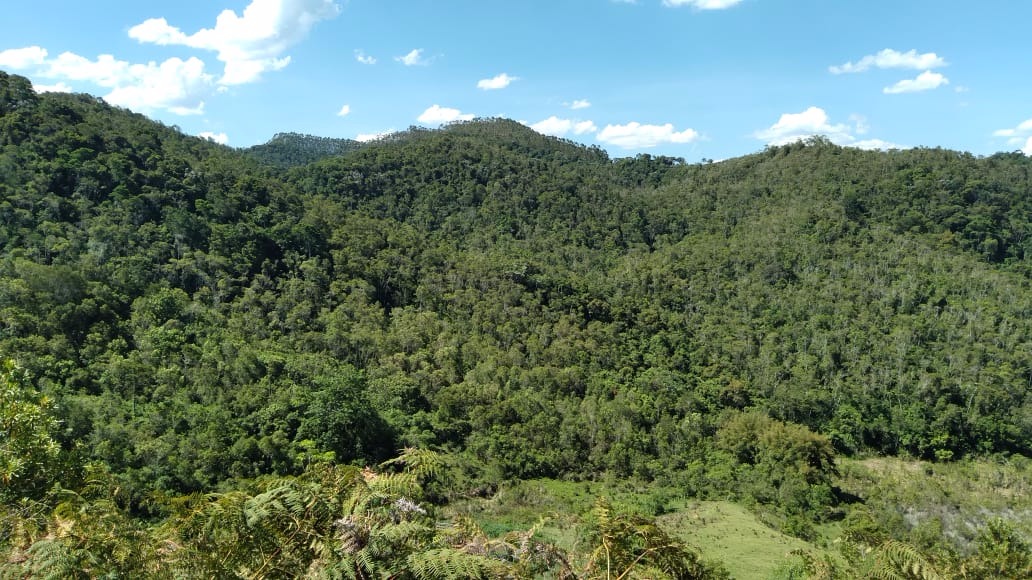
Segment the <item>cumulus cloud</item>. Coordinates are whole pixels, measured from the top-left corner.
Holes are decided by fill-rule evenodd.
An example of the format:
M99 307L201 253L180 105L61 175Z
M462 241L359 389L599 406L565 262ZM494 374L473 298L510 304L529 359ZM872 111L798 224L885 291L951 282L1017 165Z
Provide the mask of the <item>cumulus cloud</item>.
M579 135L594 133L598 133L598 128L592 121L589 120L585 121L581 121L574 124L573 129L574 134Z
M453 108L442 107L438 104L434 104L423 112L417 119L420 123L435 124L442 124L462 120L470 120L474 118L474 114L463 114L460 110Z
M758 131L753 136L771 145L783 145L816 136L823 136L838 145L870 150L877 149L904 149L904 146L878 139L857 140L854 134L864 134L870 129L865 117L856 114L849 116L854 125L842 123L833 124L825 110L812 106L799 113L783 113L778 121L766 129Z
M212 75L206 73L204 62L194 57L187 60L172 58L161 63L133 64L106 54L100 55L94 60L67 51L54 58L47 58L47 51L36 47L4 51L0 56L6 55L9 60L31 70L33 76L57 80L54 84L34 84L38 92L69 92L72 88L64 81L78 81L87 82L110 90L103 98L112 104L147 113L162 110L181 115L199 114L203 112L205 96L210 94L214 83Z
M949 84L949 80L944 75L930 71L925 71L919 75L914 79L904 79L891 86L883 88L883 93L888 94L897 94L919 92L935 89L944 85Z
M414 49L405 55L395 57L394 60L401 63L406 66L424 66L429 64L429 60L423 57L424 49Z
M654 125L632 122L625 125L608 125L598 133L596 137L600 142L626 149L638 149L649 148L664 144L684 144L693 142L699 139L699 133L690 128L677 132L672 124Z
M578 99L569 104L570 109L575 110L585 109L591 107L590 101L583 99Z
M99 76L90 80L102 86L112 86L112 91L103 98L112 104L144 112L164 110L180 115L203 114L204 104L203 98L210 93L213 83L213 76L204 72L205 64L194 56L185 61L178 58L168 59L159 65L155 63L128 65L128 72L119 78L105 77L108 73L102 68L91 71ZM90 71L92 63L84 63L83 71ZM69 78L73 78L74 70L68 69Z
M45 62L48 51L38 46L31 46L29 47L0 51L0 67L10 68L19 70L41 65Z
M506 88L513 82L520 79L517 77L511 76L506 73L502 73L492 78L479 80L477 84L477 88L484 90L497 90Z
M670 7L689 6L701 10L717 10L729 8L738 4L743 0L663 0L663 5Z
M598 130L597 126L590 120L583 121L560 118L556 116L552 116L548 118L528 126L535 131L542 134L559 137L563 137L570 133L577 135L596 133Z
M845 144L845 146L868 150L880 150L905 149L905 146L890 142L878 139L872 139L868 140L863 140Z
M928 70L943 67L948 64L944 59L933 52L920 54L913 49L904 53L891 49L885 49L875 54L865 56L856 62L848 62L844 64L829 67L829 71L834 74L860 73L868 70L873 67L881 69L890 69L897 68L919 70Z
M228 137L226 133L202 132L197 136L209 140L222 145L227 145L229 141Z
M290 63L290 56L282 56L291 47L305 38L316 23L338 16L340 9L332 0L253 0L239 16L234 10L225 10L218 16L214 27L203 29L188 35L162 18L151 18L129 29L129 36L139 42L161 45L178 45L216 52L219 60L224 63L224 71L219 83L223 85L237 85L256 81L266 72L282 69Z
M355 51L355 58L359 63L367 65L373 65L377 63L377 58L367 55L361 49Z
M1002 129L998 130L993 133L993 136L998 137L1013 137L1018 136L1032 132L1032 118L1019 124L1016 128Z
M389 130L377 133L361 134L356 135L355 140L359 142L365 143L379 140L384 138L390 135L395 132L393 129L389 129Z
M63 82L58 82L51 85L33 83L34 90L38 93L71 93L73 90L70 86Z
M995 137L1007 138L1007 144L1013 146L1020 146L1023 153L1032 157L1032 118L1019 123L1015 128L1002 129L994 131L992 135Z
M350 105L346 104L338 111L337 116L341 117L345 117L350 114L351 110L351 109Z
M764 141L771 145L782 145L794 142L804 138L819 135L824 135L834 142L840 144L852 140L850 125L843 124L831 124L829 117L823 109L811 106L803 112L782 114L778 121L768 128L755 133L755 137Z

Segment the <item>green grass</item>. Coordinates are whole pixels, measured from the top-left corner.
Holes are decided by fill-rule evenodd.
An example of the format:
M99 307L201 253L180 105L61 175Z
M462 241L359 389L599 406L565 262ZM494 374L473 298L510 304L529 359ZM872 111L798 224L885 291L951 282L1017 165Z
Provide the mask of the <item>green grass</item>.
M591 511L598 497L607 497L616 509L648 515L659 515L657 520L669 532L683 539L698 550L705 561L721 561L736 579L770 579L776 571L791 563L793 549L822 554L827 552L813 544L788 536L770 528L744 506L724 501L694 501L678 497L677 490L628 482L569 482L546 480L531 480L501 489L493 498L468 500L451 505L450 510L472 516L489 535L496 536L515 530L525 530L539 522L543 515L548 518L540 532L542 537L566 549L578 549L578 528L583 516Z
M768 579L779 569L798 559L789 555L792 551L799 550L822 554L824 550L803 540L785 535L765 525L743 505L723 501L693 501L680 508L657 519L668 530L676 534L698 549L705 559L721 560L736 579Z
M821 558L827 556L842 563L833 542L839 536L841 523L834 522L816 527L817 538L813 543L789 536L765 524L759 516L743 505L725 501L697 501L683 497L678 489L622 480L583 482L530 480L503 487L492 498L463 500L452 504L447 510L472 516L491 537L515 530L525 530L547 518L540 529L541 537L568 550L581 551L579 528L599 497L607 497L616 510L654 516L665 529L695 547L706 561L721 561L735 578L766 580L789 578L788 569L801 561L789 554L800 549ZM998 516L1012 523L1020 533L1032 538L1032 460L1016 457L1011 459L966 461L938 464L893 458L840 459L838 486L862 499L864 503L842 506L845 510L861 509L869 511L886 530L898 531L909 542L922 549L928 549L945 534L962 551L969 550L976 531L989 519Z

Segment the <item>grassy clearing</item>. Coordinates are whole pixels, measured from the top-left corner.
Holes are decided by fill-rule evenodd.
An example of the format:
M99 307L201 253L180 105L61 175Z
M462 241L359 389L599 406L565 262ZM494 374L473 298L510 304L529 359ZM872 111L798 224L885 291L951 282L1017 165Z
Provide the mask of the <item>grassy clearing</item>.
M500 490L493 498L463 501L452 505L450 509L474 517L488 534L495 535L514 530L524 530L539 522L543 514L548 518L541 529L541 536L567 549L579 548L578 526L600 496L608 497L616 509L655 516L664 528L696 547L706 561L722 561L736 579L768 579L779 569L790 563L792 550L804 550L821 554L826 552L813 544L783 534L768 527L744 506L724 501L695 501L679 497L676 490L626 482L593 483L535 480L520 483Z
M742 505L720 501L694 501L658 519L667 529L677 534L699 549L705 558L721 560L736 579L770 579L774 572L790 563L794 558L788 554L795 550L823 553L822 549L801 539L790 537L768 527Z
M533 480L502 488L492 498L463 500L448 507L449 511L471 515L489 535L496 536L512 530L525 530L543 520L540 535L566 549L580 550L578 529L600 496L608 498L617 510L655 516L664 528L697 548L706 561L721 561L735 578L766 580L789 578L787 571L797 559L789 555L797 549L838 559L838 550L833 542L841 534L840 521L817 527L818 539L812 543L786 535L770 527L745 506L726 501L698 501L682 497L680 490L630 481L576 482ZM965 461L941 464L882 457L861 460L839 459L841 476L837 482L845 491L862 499L862 503L844 508L868 510L886 530L895 530L920 549L930 549L944 536L964 553L980 527L993 517L1001 517L1013 523L1020 532L1032 538L1032 460L1024 459Z
M962 551L969 550L976 534L990 519L999 517L1010 522L1027 537L1032 537L1032 460L1017 456L1003 460L987 460L934 463L883 457L860 460L840 460L841 486L848 491L864 498L867 507L878 514L883 523L909 530L919 538L927 536L928 541L943 535Z

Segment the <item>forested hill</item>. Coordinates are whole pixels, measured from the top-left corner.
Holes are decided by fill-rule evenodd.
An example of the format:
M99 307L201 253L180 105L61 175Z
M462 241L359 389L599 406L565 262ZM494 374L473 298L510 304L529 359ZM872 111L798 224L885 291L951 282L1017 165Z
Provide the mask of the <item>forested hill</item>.
M290 167L308 164L323 158L342 154L360 148L363 144L355 140L329 138L293 133L279 133L266 143L244 149L245 153L264 163L281 167Z
M83 95L35 94L26 79L0 74L0 350L27 370L31 382L57 401L63 445L107 464L133 490L205 491L231 479L297 472L315 456L360 463L385 458L404 446L441 449L461 458L468 477L493 481L541 476L591 477L604 473L671 478L687 490L737 489L790 511L828 501L804 490L828 483L807 473L772 479L760 469L777 449L818 449L825 436L839 453L903 453L942 460L970 454L1032 453L1032 336L1030 159L1012 153L983 158L936 149L868 153L813 140L711 165L651 156L612 160L601 150L536 134L513 121L486 120L406 133L283 171L313 151L303 143L264 159L198 139ZM804 477L796 504L784 499Z

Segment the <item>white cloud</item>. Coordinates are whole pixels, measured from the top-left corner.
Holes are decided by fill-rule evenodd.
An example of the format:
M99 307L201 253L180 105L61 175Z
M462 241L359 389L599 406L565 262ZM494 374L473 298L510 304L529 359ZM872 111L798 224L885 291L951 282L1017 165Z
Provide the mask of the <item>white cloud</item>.
M816 136L824 136L832 142L842 146L871 150L904 149L905 146L879 139L857 140L854 134L859 135L868 133L869 127L866 117L856 114L851 115L850 119L854 124L832 124L828 114L821 108L812 106L801 113L783 113L778 121L768 128L754 133L754 137L762 140L771 145L783 145Z
M585 99L578 99L569 104L569 108L573 110L577 110L584 109L591 107L591 103Z
M45 68L40 75L51 78L61 78L80 81L88 81L103 87L112 88L124 83L133 75L130 71L132 66L129 62L117 60L111 55L105 54L99 55L94 62L82 56L69 52L64 52L55 59L44 62Z
M355 138L355 140L364 143L375 141L382 139L390 135L395 132L393 129L389 129L389 130L377 133L363 134L358 134Z
M884 69L898 68L920 70L928 70L942 67L948 64L943 58L934 53L918 54L916 50L912 50L902 53L892 49L885 49L875 54L865 56L855 63L851 62L836 66L829 67L829 71L834 74L857 73L866 71L873 67Z
M575 123L573 127L573 131L575 135L580 135L598 132L598 128L592 121L588 120Z
M174 57L161 63L134 64L117 59L111 55L99 55L95 61L70 52L65 52L52 59L45 58L46 50L32 51L44 57L42 61L34 57L30 60L35 67L34 76L59 80L54 84L36 84L37 91L70 91L71 87L64 81L83 81L111 90L103 98L112 104L129 108L146 113L163 110L182 115L200 114L203 110L205 97L211 93L214 84L213 77L205 72L205 64L195 56L185 61Z
M129 29L129 36L141 42L162 45L179 45L216 52L218 59L224 63L224 72L219 82L224 85L236 85L257 81L264 72L282 69L290 63L290 56L282 56L289 48L304 39L317 22L338 16L341 8L331 0L253 0L239 16L232 10L224 10L217 18L214 28L200 30L188 35L162 18L149 19Z
M48 93L52 92L59 93L71 93L73 90L70 86L63 82L59 82L52 85L33 83L34 90L38 93Z
M932 90L944 85L949 84L949 80L944 75L930 71L925 71L919 75L914 79L904 79L891 86L883 88L883 93L888 94L897 94L918 92Z
M355 58L359 63L367 65L373 65L377 63L377 58L367 55L361 49L355 51Z
M857 135L862 135L866 134L869 130L869 125L866 118L862 115L856 114L850 114L849 120L854 123L854 130Z
M29 47L0 51L0 67L16 69L24 69L41 65L45 62L48 52L44 49L38 46L31 46Z
M414 49L405 55L396 57L395 56L394 60L403 64L406 66L423 66L428 65L430 61L423 57L424 49Z
M351 109L350 105L346 104L342 106L342 107L337 114L337 116L341 117L345 117L350 114L351 110Z
M513 82L520 79L517 77L511 76L506 73L502 73L492 78L479 80L476 86L480 89L485 90L494 90L503 89L509 86Z
M539 133L554 136L562 136L570 132L573 127L573 121L566 119L561 119L556 116L551 117L530 125L530 128Z
M738 4L743 0L663 0L663 5L669 7L690 6L700 10L717 10L729 8Z
M662 144L677 143L681 144L690 143L699 139L700 135L694 130L689 128L679 132L675 131L672 124L657 125L641 124L637 122L632 122L625 125L608 125L597 134L598 141L626 149L650 148Z
M1016 147L1020 146L1023 153L1032 157L1032 119L1028 119L1018 124L1015 128L1002 129L994 131L992 135L995 137L1007 138L1007 144Z
M596 133L599 129L592 121L588 120L583 121L560 118L556 116L552 116L548 118L533 124L525 124L535 131L542 134L558 137L563 137L570 133L577 135Z
M851 127L845 124L838 124L832 125L826 112L822 108L812 106L803 112L782 114L778 121L770 127L754 134L756 138L763 140L771 145L782 145L794 142L811 136L822 135L827 137L833 142L841 144L852 141Z
M442 124L460 120L470 120L474 118L474 114L463 114L460 110L452 108L442 107L440 105L434 104L423 112L417 119L420 123L435 124Z
M228 137L226 133L202 132L197 135L200 137L214 142L223 145L227 145L229 141Z
M129 65L127 76L118 79L112 91L103 98L112 104L129 108L137 111L148 112L156 110L166 110L179 115L202 114L204 107L203 97L210 94L214 78L204 72L205 64L194 56L186 61L176 58L169 59L159 65L152 62L145 65ZM105 71L98 71L102 76Z
M869 140L863 140L845 144L844 146L867 150L880 150L903 149L907 147L878 139L871 139Z

